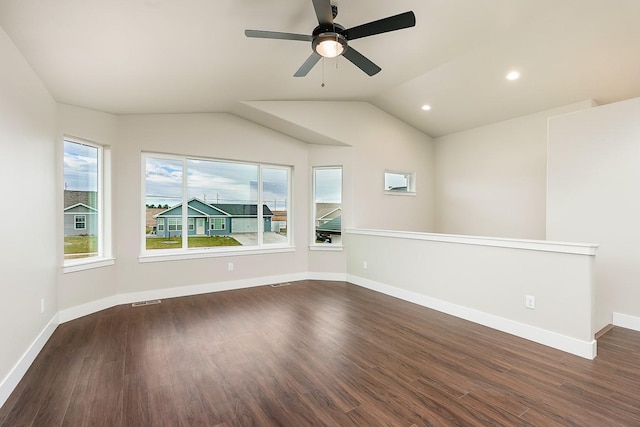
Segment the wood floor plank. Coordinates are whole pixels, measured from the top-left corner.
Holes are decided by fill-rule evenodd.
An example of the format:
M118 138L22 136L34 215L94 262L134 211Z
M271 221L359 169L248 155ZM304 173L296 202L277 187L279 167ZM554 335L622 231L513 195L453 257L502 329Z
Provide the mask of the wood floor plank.
M587 360L344 282L302 281L281 287L260 287L163 300L161 304L133 308L129 305L115 307L60 325L0 411L0 427L65 426L210 426L229 427L252 426L483 426L487 425L558 426L640 426L640 333L616 327L598 338L598 358Z

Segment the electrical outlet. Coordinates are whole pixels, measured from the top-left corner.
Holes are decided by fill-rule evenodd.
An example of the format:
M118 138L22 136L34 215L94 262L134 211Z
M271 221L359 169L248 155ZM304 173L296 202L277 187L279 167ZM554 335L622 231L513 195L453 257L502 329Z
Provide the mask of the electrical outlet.
M367 270L366 269L368 268L368 264L367 261L363 261L363 269Z
M525 307L529 309L535 309L535 297L530 295L526 295L525 298Z
M231 262L229 262L228 265L228 271L232 271L234 268L234 264Z
M40 308L41 314L43 314L45 310L45 299L43 298L41 298L40 304Z

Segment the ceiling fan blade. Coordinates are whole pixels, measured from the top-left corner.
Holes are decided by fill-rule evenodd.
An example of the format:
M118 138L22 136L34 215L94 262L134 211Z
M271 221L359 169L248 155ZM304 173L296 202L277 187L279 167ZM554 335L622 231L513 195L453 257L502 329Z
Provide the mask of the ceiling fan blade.
M360 38L383 33L415 26L416 22L414 13L411 11L374 21L354 27L348 29L344 32L344 36L349 40Z
M319 24L333 24L333 15L330 0L312 0L314 7L315 11Z
M307 41L312 41L313 37L310 35L289 33L268 31L256 30L245 30L245 36L255 38L278 39L290 40Z
M346 58L363 71L370 76L377 74L381 69L381 68L364 56L354 49L352 47L348 46L343 55Z
M321 56L315 52L313 52L297 71L294 75L294 77L305 77L321 58Z

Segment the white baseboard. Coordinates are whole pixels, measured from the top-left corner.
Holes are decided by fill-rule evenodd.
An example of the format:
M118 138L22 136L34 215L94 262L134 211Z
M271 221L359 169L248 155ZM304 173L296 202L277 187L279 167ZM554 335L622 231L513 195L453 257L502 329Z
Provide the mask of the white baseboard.
M59 315L60 323L64 323L74 319L122 304L128 304L140 301L181 297L216 292L247 288L268 285L277 283L288 282L310 279L310 274L305 272L282 275L255 278L232 281L203 284L136 292L119 294L85 304L60 311ZM326 278L317 280L332 280Z
M613 325L637 331L640 331L640 317L632 316L614 312L613 315Z
M347 275L347 282L388 295L470 321L554 348L588 359L594 359L597 354L597 344L596 340L584 341L504 318L420 294L352 275Z
M44 328L32 343L14 366L0 383L0 407L2 407L16 387L39 353L52 335L58 325L58 315L56 314Z
M83 304L59 311L58 316L60 324L91 314L113 307L120 304L119 299L119 295L115 295L109 297Z
M307 278L308 280L331 281L347 281L347 277L346 273L337 273L315 272L309 272Z

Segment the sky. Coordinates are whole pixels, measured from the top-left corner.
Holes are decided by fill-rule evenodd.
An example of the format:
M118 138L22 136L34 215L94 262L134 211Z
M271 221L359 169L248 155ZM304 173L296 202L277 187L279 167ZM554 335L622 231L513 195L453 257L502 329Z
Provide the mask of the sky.
M342 168L315 168L315 203L341 203L342 199L341 191L342 175Z
M98 149L93 147L68 141L64 141L64 181L65 189L79 191L97 191L98 161Z
M201 160L187 159L187 199L197 197L210 203L257 203L257 186L259 169L257 165ZM178 160L148 157L146 161L146 204L157 204L173 206L182 202L182 173L183 164L182 160ZM282 210L287 209L287 198L288 170L276 168L263 167L263 200L271 209Z
M187 164L188 175L187 180L187 198L197 197L210 203L257 203L258 166L248 164L188 159ZM174 206L182 202L182 175L183 161L179 160L148 157L146 161L146 204ZM80 191L97 191L98 161L98 149L91 146L64 141L64 175L65 189ZM271 209L286 210L288 202L287 198L288 170L266 166L262 168L263 178L263 200ZM339 167L338 168L316 169L316 202L341 203L341 187L342 171Z

